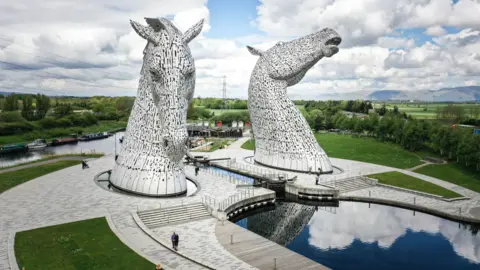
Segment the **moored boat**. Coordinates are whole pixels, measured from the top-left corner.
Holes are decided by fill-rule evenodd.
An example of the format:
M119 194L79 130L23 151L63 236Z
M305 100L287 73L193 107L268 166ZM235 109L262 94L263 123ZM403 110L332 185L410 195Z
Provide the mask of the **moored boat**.
M58 146L67 144L71 144L78 143L78 139L73 137L68 137L66 138L61 138L52 140L51 145L54 146Z
M88 141L101 139L108 138L110 136L109 133L105 132L101 133L94 133L85 135L79 138L80 141Z
M31 151L41 150L47 147L47 143L45 139L36 139L31 143L27 144L28 150Z
M28 151L28 147L24 144L16 144L12 145L6 145L0 146L0 154L9 154L16 153L27 152Z

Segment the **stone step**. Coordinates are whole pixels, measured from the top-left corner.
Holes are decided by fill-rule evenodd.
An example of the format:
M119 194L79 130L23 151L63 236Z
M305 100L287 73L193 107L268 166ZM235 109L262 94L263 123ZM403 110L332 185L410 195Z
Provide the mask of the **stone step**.
M166 209L172 209L170 210L177 209L183 209L187 207L188 208L202 206L204 207L205 206L201 203L193 203L191 204L177 205L168 207L158 208L149 210L139 211L138 213L139 215L142 214L154 213L160 211L162 211Z
M145 226L147 226L147 228L155 228L167 225L171 225L188 222L208 218L212 217L211 216L210 214L199 214L197 215L193 215L190 217L186 218L168 219L160 220L153 222L144 222Z
M191 215L202 214L211 214L205 209L203 210L201 210L189 212L183 212L169 213L171 214L166 213L157 215L157 216L141 217L139 218L143 221L146 221L162 219L168 218L172 219L173 218L187 218Z
M155 211L151 210L147 213L143 212L139 212L138 215L140 218L154 216L165 214L171 214L188 211L186 212L202 210L206 210L205 206L200 204L200 205L191 206L180 208L168 208L156 209Z

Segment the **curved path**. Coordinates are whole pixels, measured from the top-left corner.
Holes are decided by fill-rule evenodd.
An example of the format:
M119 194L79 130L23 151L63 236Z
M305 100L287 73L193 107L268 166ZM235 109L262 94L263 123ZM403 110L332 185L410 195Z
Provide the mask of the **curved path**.
M235 185L204 173L201 169L197 180L201 185L201 190L193 197L161 199L127 196L104 190L92 181L96 174L111 169L114 163L113 155L89 161L90 169L82 170L80 164L35 179L17 186L0 194L0 258L0 269L18 269L13 257L8 257L9 253L14 255L12 240L15 232L86 219L106 216L112 229L124 243L141 255L154 263L160 263L168 269L203 269L199 266L164 248L142 231L133 220L132 211L164 207L178 205L185 203L199 203L202 195L209 194L218 198L223 198L237 191ZM331 163L347 171L340 175L321 176L330 179L339 179L351 176L392 171L399 171L439 185L471 198L463 201L447 202L432 198L421 198L417 195L380 187L373 187L346 193L347 196L369 196L405 202L411 202L415 196L417 204L451 213L457 213L460 207L462 214L471 216L476 215L475 207L480 207L480 194L456 185L437 179L405 170L360 162L333 158ZM194 222L182 227L186 236L185 243L192 243L191 255L208 257L215 256L215 260L227 260L218 261L219 265L227 265L233 258L229 256L222 256L224 250L219 243L212 228L214 223ZM224 149L205 154L212 158L236 156L238 162L245 162L242 157L252 156L253 151L231 147L234 149ZM294 184L306 186L314 186L314 175L296 173L298 179ZM161 231L157 230L156 235L164 239L174 227L168 227ZM203 239L202 245L194 246L195 239ZM185 167L189 176L193 175L193 168ZM237 269L243 269L240 262Z

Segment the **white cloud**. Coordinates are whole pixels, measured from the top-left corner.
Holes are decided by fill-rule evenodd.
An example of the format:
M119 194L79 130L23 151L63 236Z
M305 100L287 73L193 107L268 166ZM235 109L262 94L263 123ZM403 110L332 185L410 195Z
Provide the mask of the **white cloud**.
M434 26L428 27L425 33L432 36L441 36L446 34L447 32L443 27L436 25L438 26Z
M314 98L322 93L342 93L359 90L397 89L402 90L431 89L448 86L478 84L480 75L480 21L478 1L461 0L453 6L450 0L382 0L356 1L354 6L350 0L262 0L254 24L266 33L235 37L229 40L208 38L209 30L216 25L210 25L210 12L206 6L206 0L142 0L135 2L123 0L115 1L72 0L56 1L8 0L0 3L1 32L0 43L0 61L27 67L22 68L0 62L1 73L0 86L1 90L33 91L37 89L71 95L135 95L137 87L145 43L130 27L129 18L144 24L144 17L170 16L179 29L184 31L203 17L205 22L202 32L190 45L197 69L197 83L195 96L221 96L222 77L227 75L227 88L229 97L246 97L250 75L258 57L248 53L244 45L252 45L264 51L280 40L287 41L326 27L331 27L340 33L343 39L339 53L330 58L323 59L307 73L304 79L289 90L289 94L298 98ZM423 44L413 37L401 35L411 27L425 28L425 33L433 37L433 41ZM460 28L458 33L446 34L446 25Z

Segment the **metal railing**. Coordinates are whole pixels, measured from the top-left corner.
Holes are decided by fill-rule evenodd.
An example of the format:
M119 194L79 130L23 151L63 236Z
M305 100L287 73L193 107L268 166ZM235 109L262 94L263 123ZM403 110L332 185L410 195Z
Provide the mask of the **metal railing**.
M215 167L206 167L201 170L204 170L208 174L223 178L233 184L238 185L251 185L253 180L252 178L237 174L235 175L228 171L223 170Z
M257 176L273 180L281 180L279 179L285 180L289 179L287 173L278 172L274 170L268 169L250 164L242 163L236 161L236 159L231 159L227 161L220 164L225 165L230 168L235 169L242 171L244 171L254 176L256 175Z
M229 207L234 204L248 198L254 197L255 195L255 188L249 188L251 187L247 188L243 189L245 190L240 190L240 192L238 192L229 196L223 200L219 202L219 210L224 212Z
M255 197L255 188L251 187L247 188L243 188L237 192L227 197L222 200L220 200L213 196L208 194L202 195L202 202L209 210L214 211L220 211L224 212L229 207L234 204L248 198Z

